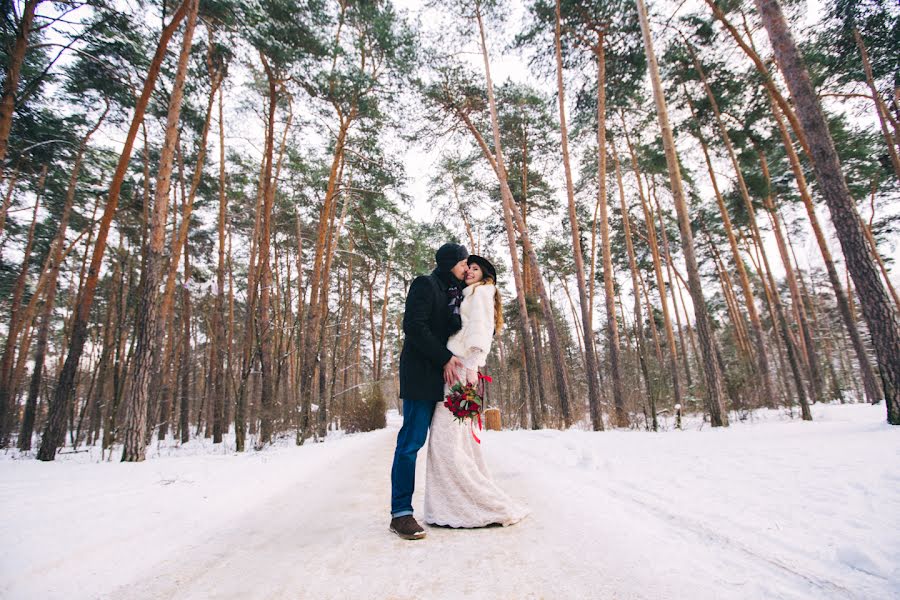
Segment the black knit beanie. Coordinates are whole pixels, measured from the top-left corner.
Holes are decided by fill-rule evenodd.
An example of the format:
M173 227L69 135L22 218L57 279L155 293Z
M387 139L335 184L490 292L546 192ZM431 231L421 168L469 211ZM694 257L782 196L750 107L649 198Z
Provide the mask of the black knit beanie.
M449 272L459 261L468 259L468 252L466 248L460 244L450 243L446 243L439 248L435 254L435 259L439 270L443 272Z

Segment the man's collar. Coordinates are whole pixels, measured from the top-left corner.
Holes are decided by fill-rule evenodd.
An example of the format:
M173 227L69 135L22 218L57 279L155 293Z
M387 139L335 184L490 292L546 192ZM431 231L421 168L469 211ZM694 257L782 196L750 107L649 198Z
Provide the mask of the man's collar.
M461 287L462 282L455 277L450 271L444 272L437 268L431 273L434 275L447 287Z

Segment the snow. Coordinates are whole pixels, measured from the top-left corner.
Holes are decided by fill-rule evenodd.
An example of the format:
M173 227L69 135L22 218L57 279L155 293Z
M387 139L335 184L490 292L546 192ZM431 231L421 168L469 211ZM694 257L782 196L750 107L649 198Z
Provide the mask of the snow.
M713 429L687 417L685 431L485 431L482 438L487 460L499 484L531 507L532 515L514 527L467 530L429 527L427 539L408 543L387 532L391 459L400 417L391 410L387 430L351 435L331 434L324 443L295 447L289 438L264 451L240 454L203 440L152 449L144 464L105 462L95 453L65 454L52 464L28 460L11 453L0 459L0 523L5 539L0 552L0 598L818 598L900 598L900 472L900 429L885 424L883 405L814 405L812 423L791 419L782 411L761 411L727 429ZM426 459L420 453L418 482L423 485ZM421 515L422 487L413 500Z

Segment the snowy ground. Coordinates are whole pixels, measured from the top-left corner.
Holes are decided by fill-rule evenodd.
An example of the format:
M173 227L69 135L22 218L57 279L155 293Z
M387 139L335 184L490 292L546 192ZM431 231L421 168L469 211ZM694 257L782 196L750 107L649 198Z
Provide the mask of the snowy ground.
M900 598L900 429L884 424L884 406L815 406L812 423L790 421L778 411L759 413L753 423L737 423L727 430L697 429L657 433L561 431L484 432L483 447L495 477L506 490L531 506L532 515L514 527L462 530L429 527L425 541L406 542L388 533L389 471L399 418L392 412L387 431L330 437L326 443L294 447L289 444L236 456L204 443L154 451L142 465L100 461L96 453L65 455L53 463L0 459L0 521L4 542L0 548L0 598L267 598L651 598ZM425 453L420 453L419 481L424 483ZM413 504L421 515L421 487Z

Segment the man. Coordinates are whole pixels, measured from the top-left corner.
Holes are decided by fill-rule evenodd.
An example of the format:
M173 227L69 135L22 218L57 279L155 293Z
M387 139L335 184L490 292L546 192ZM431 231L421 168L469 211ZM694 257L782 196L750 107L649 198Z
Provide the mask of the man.
M406 301L403 328L405 336L399 367L400 396L402 400L403 423L398 435L391 475L392 485L392 497L390 530L402 538L412 540L425 538L425 532L413 516L412 499L415 481L415 468L417 453L425 442L436 404L444 399L444 382L451 383L457 368L462 368L462 362L447 349L447 342L450 335L460 328L459 310L467 265L468 252L463 245L448 243L440 247L435 254L437 266L431 274L418 276L411 284Z

